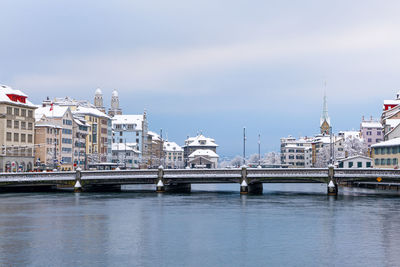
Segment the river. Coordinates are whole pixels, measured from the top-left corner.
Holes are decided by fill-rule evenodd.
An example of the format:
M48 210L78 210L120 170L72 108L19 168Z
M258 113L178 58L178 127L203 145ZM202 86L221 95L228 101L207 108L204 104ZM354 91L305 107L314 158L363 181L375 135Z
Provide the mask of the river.
M74 193L70 192L42 193L0 193L0 266L205 266L395 266L400 264L400 199L398 195L358 189L340 188L339 197L326 197L326 185L314 184L264 184L264 195L254 196L240 196L238 185L193 185L191 194L159 194L148 191L129 190L118 193Z

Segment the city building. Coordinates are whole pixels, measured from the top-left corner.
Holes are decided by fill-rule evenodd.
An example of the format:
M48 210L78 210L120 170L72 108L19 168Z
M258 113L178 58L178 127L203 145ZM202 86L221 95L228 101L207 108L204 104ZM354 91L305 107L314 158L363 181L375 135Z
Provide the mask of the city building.
M37 136L35 139L35 159L36 163L44 164L48 165L49 163L62 170L73 170L73 153L74 149L73 132L74 117L69 107L51 105L53 106L38 107L35 112L36 124L39 128L36 132ZM45 130L45 139L44 141L42 135ZM53 162L49 159L52 158Z
M152 131L148 131L147 136L147 141L149 153L149 157L147 161L146 165L151 168L158 168L159 165L165 166L165 156L163 147L165 142L166 141L162 140L161 136Z
M140 160L143 168L147 168L151 164L152 156L150 150L150 146L152 146L152 138L148 136L148 125L146 111L141 115L115 115L112 119L112 123L113 143L122 143L127 142L136 144L136 150L140 151L141 158Z
M338 168L371 168L372 166L372 159L368 157L361 155L355 155L357 156L347 157L349 158L338 159Z
M113 143L112 146L112 162L118 164L120 168L131 169L135 169L139 168L140 160L140 152L135 148L137 147L135 143Z
M390 140L375 144L371 146L372 150L372 153L371 153L373 161L374 167L379 168L396 168L396 170L399 166L400 152L400 138L395 138Z
M369 148L374 144L378 143L382 141L383 141L383 129L382 125L379 121L375 120L371 117L370 120L365 120L363 116L362 121L360 127L361 136L362 138Z
M187 165L191 168L217 168L218 166L218 161L219 157L213 150L209 149L198 149L191 153L188 157L188 163Z
M28 100L28 96L21 91L17 90L5 85L0 85L0 113L2 114L0 118L0 143L1 147L0 162L0 172L33 171L34 161L34 123L35 121L34 112L37 107Z
M166 168L183 168L184 166L184 149L174 142L165 141L163 144L164 155L165 165Z
M112 157L112 151L111 142L112 138L111 125L111 118L107 115L96 108L82 106L78 106L73 112L74 116L80 118L86 122L90 128L90 130L86 137L86 156L87 164L92 164L104 162L110 162Z
M281 164L285 165L289 165L289 167L296 168L307 168L312 167L312 144L313 138L304 137L297 139L291 136L285 138L281 138Z
M211 138L208 138L201 134L200 134L195 137L189 137L185 140L185 144L183 148L184 150L184 155L185 167L190 165L189 164L189 156L193 154L196 150L210 150L216 153L216 150L218 146L215 142L215 140ZM210 155L208 156L214 156L216 155L211 155L211 153L209 153Z

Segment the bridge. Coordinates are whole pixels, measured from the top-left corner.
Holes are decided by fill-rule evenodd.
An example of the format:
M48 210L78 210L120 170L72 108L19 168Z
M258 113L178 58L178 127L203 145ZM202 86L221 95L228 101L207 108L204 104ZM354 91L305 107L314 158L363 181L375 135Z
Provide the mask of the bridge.
M391 184L400 186L400 170L386 169L336 169L332 167L328 168L290 169L262 169L245 167L233 169L164 169L160 167L159 169L145 170L123 170L101 171L83 171L79 170L68 172L17 173L0 173L0 191L6 192L12 190L39 189L73 188L75 192L120 189L121 185L144 184L154 185L157 192L190 192L192 184L211 184L220 183L240 185L240 194L262 194L264 183L326 183L328 195L337 195L339 184L347 185L364 183Z

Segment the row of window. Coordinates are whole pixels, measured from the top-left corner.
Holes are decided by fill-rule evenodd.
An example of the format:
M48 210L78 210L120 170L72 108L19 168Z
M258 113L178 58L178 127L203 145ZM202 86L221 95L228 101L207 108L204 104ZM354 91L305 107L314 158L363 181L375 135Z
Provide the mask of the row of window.
M386 159L375 159L375 165L398 165L398 160L397 158L393 158L393 159L388 158Z
M63 120L63 125L72 125L72 120L64 119Z
M367 131L366 134L367 136L371 136L372 135L372 131ZM381 135L381 131L377 131L377 135L381 136L379 135Z
M7 132L6 135L6 140L9 141L20 142L25 142L32 143L33 141L33 135L31 134L23 134L15 133L13 134L9 132Z
M33 111L31 110L22 109L18 108L7 107L7 115L11 115L20 116L24 117L33 118Z
M68 135L72 134L72 130L70 129L62 129L62 133L65 134L70 134Z
M348 168L353 168L354 164L355 163L351 161L349 162L348 163ZM361 168L363 167L363 163L361 162L357 162L357 168ZM344 162L339 162L339 168L344 168ZM371 162L366 162L366 167L369 168L371 167Z
M62 147L62 152L69 153L71 153L72 152L72 148Z
M15 119L14 124L12 120L7 120L6 124L7 126L7 128L13 128L14 126L14 129L20 129L20 125L22 130L27 130L25 129L32 130L33 128L33 123L28 123L28 128L25 126L27 126L26 122L22 121L21 122L16 120Z
M368 143L372 143L372 139L370 138L368 138L367 141ZM377 144L378 143L382 141L381 139L377 139L375 140Z
M66 138L62 138L62 143L65 144L72 144L72 139Z
M49 144L54 144L54 143L58 144L59 143L57 139L47 138L46 139L46 143Z
M400 146L394 146L392 147L388 147L374 148L374 153L377 155L394 154L396 154L400 153Z

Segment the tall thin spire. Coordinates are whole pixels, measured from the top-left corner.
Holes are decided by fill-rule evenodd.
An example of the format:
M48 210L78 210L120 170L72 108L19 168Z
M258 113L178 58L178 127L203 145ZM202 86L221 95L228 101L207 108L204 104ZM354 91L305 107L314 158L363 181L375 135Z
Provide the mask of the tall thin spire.
M326 82L325 85L325 89L323 101L323 109L320 121L320 126L321 134L330 134L330 129L331 125L330 118L328 114L328 109L326 91Z

